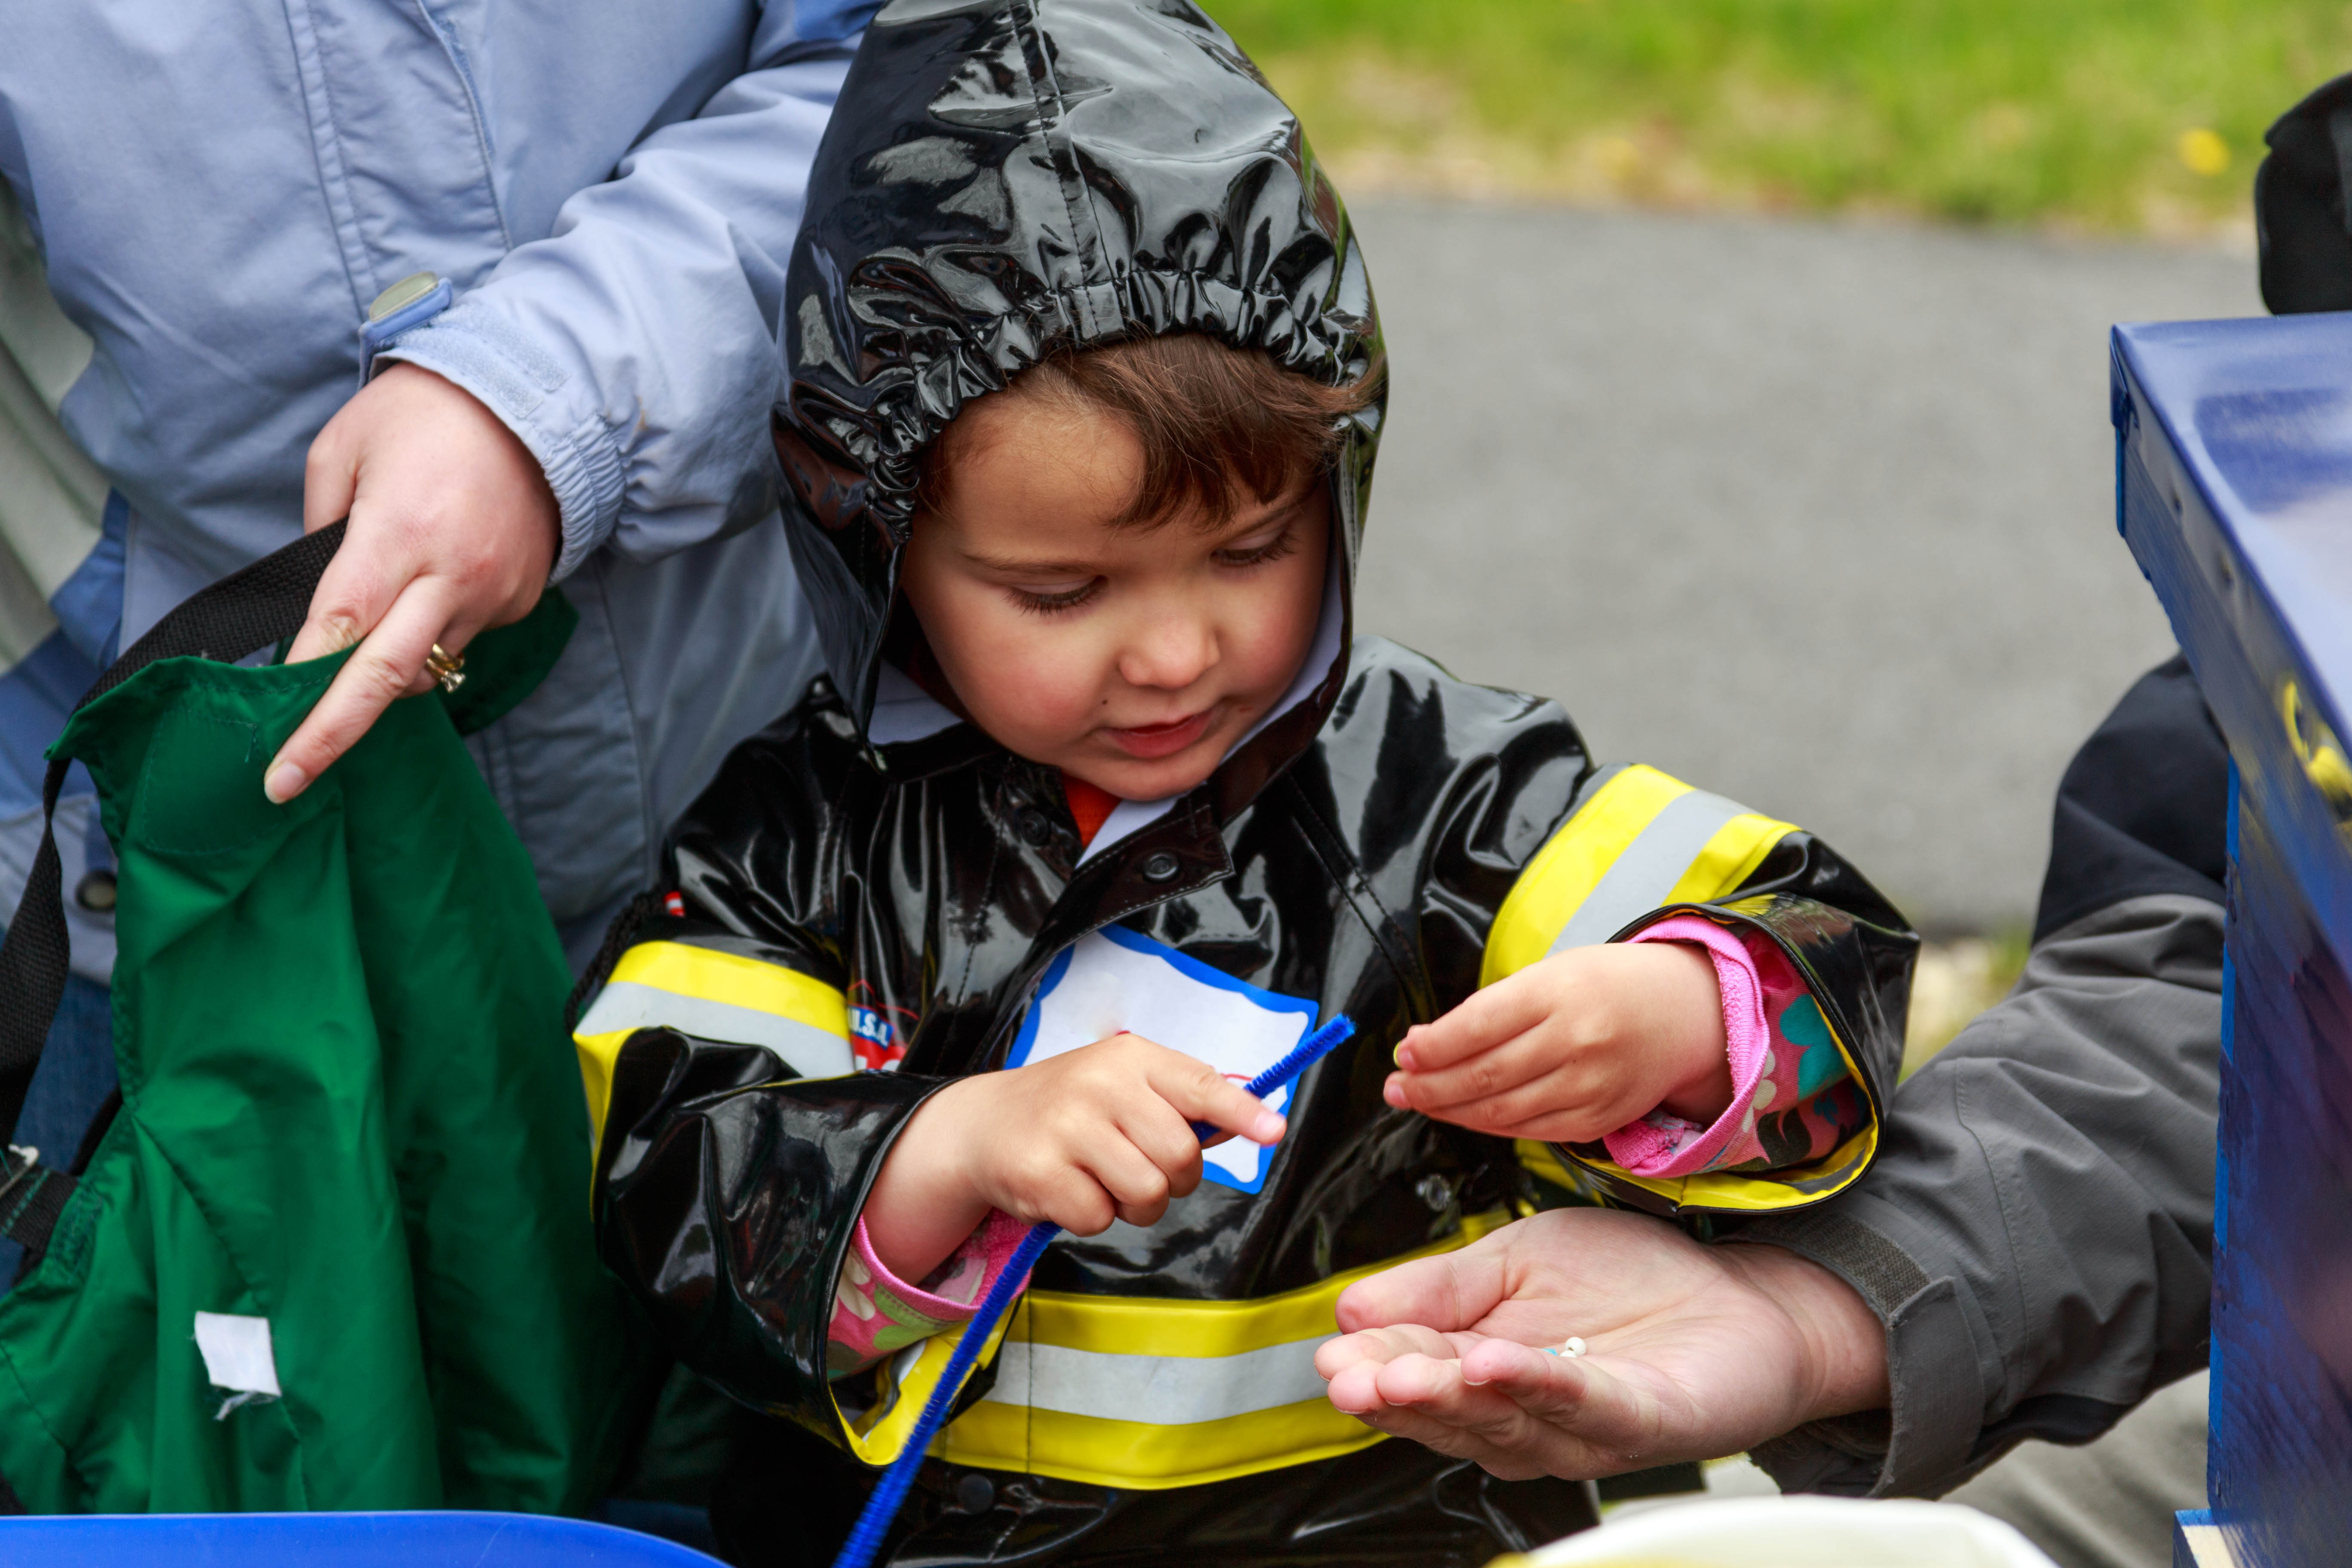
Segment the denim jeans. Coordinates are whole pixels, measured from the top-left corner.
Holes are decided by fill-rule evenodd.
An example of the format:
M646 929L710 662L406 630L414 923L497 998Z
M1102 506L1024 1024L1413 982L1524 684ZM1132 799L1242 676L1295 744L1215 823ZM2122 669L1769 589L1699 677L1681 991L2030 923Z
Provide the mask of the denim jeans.
M13 1141L16 1145L40 1148L44 1163L61 1169L71 1161L96 1112L118 1083L111 1042L110 989L77 974L69 976ZM0 1238L0 1289L14 1280L23 1250L15 1242Z

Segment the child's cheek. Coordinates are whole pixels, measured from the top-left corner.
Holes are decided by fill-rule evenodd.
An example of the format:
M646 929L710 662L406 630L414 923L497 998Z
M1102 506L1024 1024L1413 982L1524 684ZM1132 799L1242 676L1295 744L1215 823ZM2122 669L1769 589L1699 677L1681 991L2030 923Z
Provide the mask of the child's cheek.
M1301 552L1281 563L1281 571L1268 574L1246 602L1249 612L1237 637L1243 668L1237 684L1265 705L1276 700L1288 689L1312 648L1322 609L1325 563L1323 551Z
M1000 717L999 739L1014 740L1013 731L1034 744L1066 744L1090 731L1102 697L1097 658L1086 637L1056 634L1061 628L1024 626L1002 645L993 657L984 655L971 662L988 689L987 710Z

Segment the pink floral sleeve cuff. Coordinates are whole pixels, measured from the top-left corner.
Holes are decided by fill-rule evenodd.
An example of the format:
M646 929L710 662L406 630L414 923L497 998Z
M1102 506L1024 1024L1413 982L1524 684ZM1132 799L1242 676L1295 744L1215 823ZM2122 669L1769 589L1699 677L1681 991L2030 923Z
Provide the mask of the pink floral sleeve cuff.
M1633 1175L1661 1178L1781 1169L1819 1159L1868 1122L1869 1109L1813 998L1779 947L1759 931L1735 931L1699 915L1677 915L1649 926L1627 940L1680 942L1705 947L1713 962L1721 998L1733 1086L1730 1106L1712 1125L1701 1126L1658 1109L1601 1140L1611 1160Z
M862 1370L910 1345L968 1321L1011 1258L1029 1227L1011 1216L992 1210L985 1222L919 1286L908 1286L890 1272L875 1255L863 1217L859 1220L842 1268L828 1332L827 1375L836 1378Z

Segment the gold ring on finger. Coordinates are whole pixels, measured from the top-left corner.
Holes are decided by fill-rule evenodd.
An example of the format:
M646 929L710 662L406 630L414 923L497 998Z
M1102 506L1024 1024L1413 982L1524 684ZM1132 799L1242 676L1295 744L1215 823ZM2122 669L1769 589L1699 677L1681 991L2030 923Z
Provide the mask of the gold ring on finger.
M433 644L425 661L425 668L446 693L456 693L467 679L464 673L465 655L448 653L437 642Z

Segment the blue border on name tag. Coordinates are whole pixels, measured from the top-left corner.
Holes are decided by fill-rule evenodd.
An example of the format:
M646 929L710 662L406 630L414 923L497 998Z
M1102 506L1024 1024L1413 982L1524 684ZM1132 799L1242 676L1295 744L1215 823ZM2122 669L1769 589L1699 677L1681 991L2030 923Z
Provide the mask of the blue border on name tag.
M1167 945L1123 927L1110 925L1093 932L1132 952L1161 959L1188 979L1209 987L1234 993L1268 1013L1303 1015L1306 1022L1301 1037L1318 1025L1320 1009L1316 1002L1265 989L1226 973ZM1061 952L1045 972L1004 1062L1007 1068L1025 1065L1039 1028L1043 1002L1066 976L1076 951L1076 943ZM1277 1148L1261 1148L1255 1177L1244 1184L1213 1163L1206 1166L1203 1178L1251 1194L1260 1191Z

